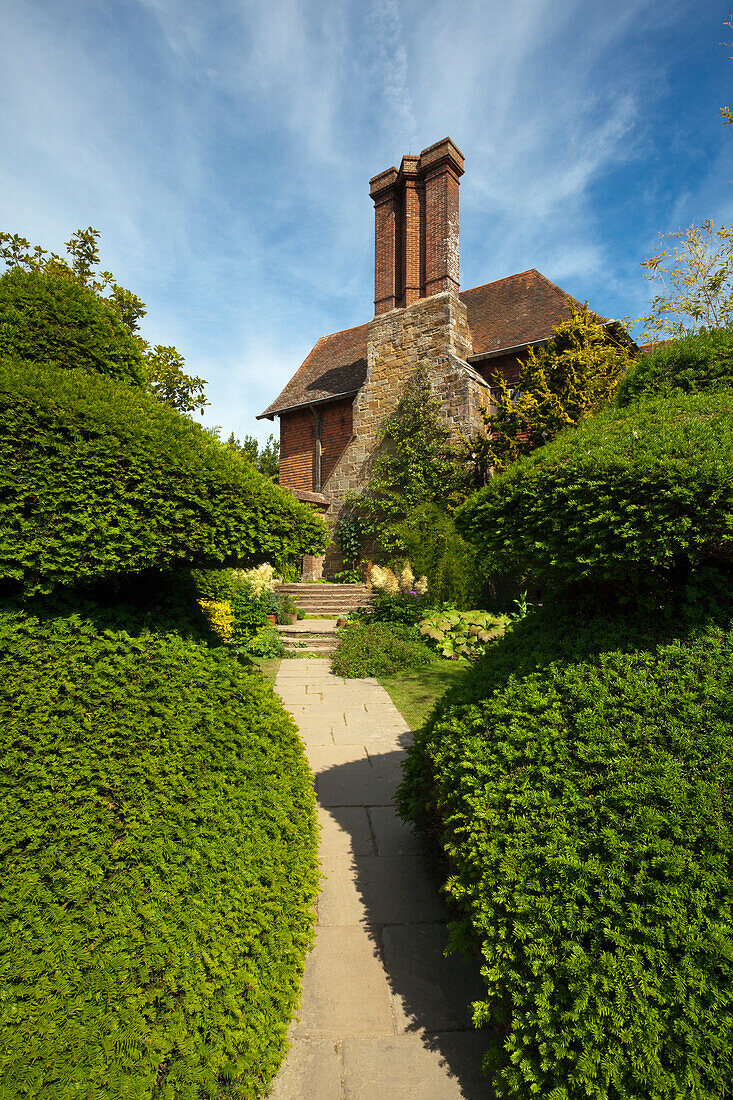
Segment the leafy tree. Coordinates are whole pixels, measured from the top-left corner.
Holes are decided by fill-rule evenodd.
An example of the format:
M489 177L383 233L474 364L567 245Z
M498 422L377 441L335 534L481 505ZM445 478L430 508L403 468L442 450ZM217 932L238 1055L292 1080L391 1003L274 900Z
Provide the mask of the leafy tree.
M254 436L247 434L241 442L232 432L224 445L245 457L262 473L274 482L278 482L279 472L280 444L274 435L270 435L265 443L261 445Z
M675 242L661 252L642 261L641 266L648 272L647 277L658 291L650 302L649 314L641 320L645 327L642 335L647 339L679 337L702 328L730 327L733 323L733 229L723 226L717 227L712 220L707 220L700 226L693 226L660 236L662 241Z
M406 384L395 412L384 420L380 430L381 448L374 462L372 475L365 493L349 502L359 511L363 533L376 537L385 553L399 551L401 543L397 529L420 505L431 503L449 509L460 484L456 448L450 443L448 427L443 416L439 400L433 395L427 367L420 365Z
M511 388L501 373L496 372L490 377L495 412L483 412L487 432L471 439L465 449L466 461L472 463L476 481L486 483L494 471L502 471L511 463L552 439L560 430L596 413L611 403L620 380L630 361L630 341L624 330L616 334L597 321L587 304L579 306L569 300L571 316L553 329L553 337L546 344L530 349L519 381Z
M76 231L66 243L66 257L45 250L41 245L31 246L28 240L18 235L0 232L0 257L10 272L19 271L26 273L28 287L36 283L46 289L53 282L56 297L70 299L61 311L69 315L80 298L73 284L87 289L115 315L133 338L141 365L139 376L160 400L184 413L202 410L209 403L204 394L205 379L184 374L184 357L173 347L158 345L152 347L139 333L140 320L147 314L145 304L137 295L116 283L111 272L99 270L100 260L98 243L99 231L90 227ZM33 335L31 353L23 356L32 360L48 361L47 345L50 340L58 354L50 357L57 362L72 358L76 350L73 329L61 330L50 312L40 324L38 314L27 316L21 311L3 319L3 338L10 342L7 354L22 354L14 345L8 326L15 324ZM118 376L119 370L106 371L98 363L90 368ZM61 347L64 337L72 340L67 354ZM83 357L77 365L90 369L89 361ZM89 307L92 315L98 321L99 311ZM52 332L50 338L43 327L50 324Z

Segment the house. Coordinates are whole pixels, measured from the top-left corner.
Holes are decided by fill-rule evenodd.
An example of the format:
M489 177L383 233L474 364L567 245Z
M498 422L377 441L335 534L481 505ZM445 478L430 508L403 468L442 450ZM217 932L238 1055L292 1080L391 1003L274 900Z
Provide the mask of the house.
M459 182L464 170L464 156L449 137L414 155L404 155L399 169L392 167L370 180L370 193L375 205L375 293L373 318L360 325L321 337L283 390L258 419L280 417L280 484L324 513L329 524L335 524L346 497L364 488L378 447L380 424L394 411L406 379L420 362L429 365L433 387L452 431L470 434L482 429L481 408L492 403L487 377L498 368L510 382L518 373L528 348L551 338L553 327L569 315L568 295L533 268L462 292L459 287ZM317 579L321 574L323 560L305 560L304 579Z

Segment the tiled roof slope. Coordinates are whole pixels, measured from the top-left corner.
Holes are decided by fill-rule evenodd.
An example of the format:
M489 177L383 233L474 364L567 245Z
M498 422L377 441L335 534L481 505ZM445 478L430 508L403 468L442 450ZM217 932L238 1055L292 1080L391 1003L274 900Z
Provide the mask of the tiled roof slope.
M331 399L339 395L354 393L364 384L367 367L367 323L320 338L303 363L275 401L262 413L258 419L292 408Z
M553 327L570 315L567 299L578 304L575 299L545 277L536 268L461 292L460 299L465 303L473 342L472 358L531 343L551 337ZM608 319L596 315L601 324Z
M545 339L551 335L553 327L569 315L567 294L537 271L533 269L459 293L461 300L465 303L473 342L472 360L479 356ZM358 391L365 381L367 365L367 323L320 338L302 365L275 401L261 414L261 418L311 403L315 403Z

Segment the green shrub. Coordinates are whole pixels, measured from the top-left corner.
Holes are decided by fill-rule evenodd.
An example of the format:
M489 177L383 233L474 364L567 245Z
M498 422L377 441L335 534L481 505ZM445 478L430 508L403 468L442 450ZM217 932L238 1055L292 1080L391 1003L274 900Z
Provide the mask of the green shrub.
M457 529L453 516L435 504L424 504L413 509L397 529L399 544L412 564L416 575L426 575L429 589L433 603L451 602L461 606L474 606L481 596L482 580L477 565L475 547L463 538Z
M733 409L728 395L699 394L640 402L625 410L612 410L566 433L508 469L465 503L458 515L459 527L476 545L487 572L517 572L536 582L557 586L590 582L604 583L629 592L672 579L684 579L690 566L708 560L728 560L733 553Z
M414 626L419 623L429 602L428 597L404 593L391 594L384 592L375 591L368 605L357 609L352 614L352 618L365 623L382 622Z
M312 902L317 886L313 784L295 728L264 680L227 653L168 633L141 628L133 635L111 625L121 610L88 606L84 614L1 612L0 660L7 671L0 688L3 796L0 805L3 875L0 884L0 1046L0 1094L19 1100L66 1100L73 1095L95 1100L224 1097L259 1097L280 1064L312 925Z
M325 525L313 511L270 482L239 455L227 449L187 418L139 389L79 371L0 361L0 494L5 512L0 533L0 578L24 585L28 591L50 591L53 587L111 574L179 564L218 565L267 559L275 563L325 546Z
M733 936L731 932L733 849L730 810L733 781L733 646L729 614L721 625L692 626L670 619L655 630L642 620L586 618L542 610L531 615L487 654L473 674L416 737L399 797L401 813L435 832L449 861L447 888L462 916L453 929L453 944L479 946L488 996L474 1006L476 1023L496 1022L505 1032L504 1059L493 1065L492 1083L499 1096L519 1100L536 1096L565 1100L718 1100L728 1093L733 1052Z
M509 621L507 615L494 615L486 611L478 610L470 610L460 611L455 608L445 607L425 614L419 626L421 636L444 658L475 657L481 654L502 635Z
M705 390L733 389L733 332L728 329L715 329L697 333L659 345L648 354L639 355L622 380L617 395L617 404L622 408L642 398L653 396L670 396L677 392L693 393Z
M417 668L430 663L436 658L422 642L417 627L384 622L365 624L354 622L342 629L338 646L332 659L332 668L336 675L349 678L375 676Z
M58 270L29 272L16 267L0 277L0 357L44 364L54 363L61 368L98 372L120 381L144 386L147 374L140 343L122 320L116 310L71 274Z

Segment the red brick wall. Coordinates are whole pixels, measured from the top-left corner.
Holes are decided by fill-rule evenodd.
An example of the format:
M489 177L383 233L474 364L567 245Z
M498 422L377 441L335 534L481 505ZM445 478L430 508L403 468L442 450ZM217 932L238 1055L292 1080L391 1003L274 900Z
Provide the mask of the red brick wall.
M324 484L351 439L353 430L353 417L352 398L343 401L335 402L322 407L322 484Z
M280 419L280 472L279 481L282 486L312 491L313 487L313 461L315 441L315 420L309 408L304 408L281 414Z
M316 432L316 420L309 407L282 414L280 418L280 485L310 491L314 490L314 467ZM352 398L320 406L321 424L321 484L323 485L351 438L353 429L352 410Z

